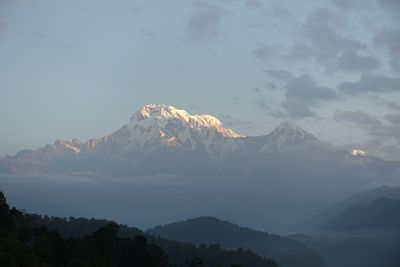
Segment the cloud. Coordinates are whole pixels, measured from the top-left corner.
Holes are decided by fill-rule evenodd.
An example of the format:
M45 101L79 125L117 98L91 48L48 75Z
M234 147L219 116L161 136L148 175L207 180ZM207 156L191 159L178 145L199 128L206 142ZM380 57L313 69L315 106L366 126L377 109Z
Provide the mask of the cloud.
M190 19L189 24L187 28L187 35L189 39L196 42L217 41L226 33L222 29L221 21L223 17L229 14L229 12L223 8L219 6L200 1L194 1L193 4L194 11Z
M292 46L290 53L287 54L283 56L284 59L295 60L306 60L311 58L315 56L315 52L307 42L295 42Z
M400 72L400 28L395 28L397 29L384 29L379 32L375 37L374 39L375 43L384 48L386 51L389 58L389 62L393 70Z
M382 147L379 152L381 152L382 156L387 159L395 161L400 161L400 152L399 154L400 148L400 142L392 144L386 146L382 146Z
M347 27L347 23L341 14L326 8L318 8L308 15L300 30L299 34L301 38L292 45L290 52L283 56L284 59L293 60L308 60L313 59L322 66L329 70L341 70L345 71L352 70L369 70L377 68L379 64L378 60L369 56L362 56L357 52L366 50L367 46L366 43L359 41L351 35L347 35L342 32Z
M376 103L384 106L391 109L395 110L400 111L400 104L396 102L390 101L387 100L380 97L378 97L374 96L373 101L374 99Z
M0 18L0 33L7 30L9 26L8 24L4 19Z
M400 12L400 1L396 0L378 0L377 2L383 7L388 9L389 10L396 12Z
M380 121L363 111L338 111L334 116L334 118L338 121L345 121L353 123L358 125L364 128L370 129L372 128L379 127L383 124Z
M156 35L154 31L150 29L146 28L142 28L141 30L141 34L146 37L150 38L154 38Z
M362 56L357 53L358 52L352 51L346 51L341 54L340 55L337 61L337 69L341 70L356 71L368 71L373 70L378 68L382 65L381 64L380 60L374 57L370 56Z
M369 74L362 74L359 80L354 82L343 82L338 86L339 90L346 94L355 95L363 94L368 93L386 93L395 92L400 90L400 78L368 73Z
M264 7L264 5L261 1L253 0L249 0L245 2L245 4L246 8L251 9L259 9Z
M328 87L324 86L317 85L309 75L304 75L293 79L288 82L286 88L286 93L285 95L287 99L300 99L309 103L321 101L327 101L336 100L340 99L340 97L335 90Z
M278 70L270 69L266 71L267 75L272 78L279 81L287 81L293 79L294 77L289 71L283 70Z
M279 6L273 5L275 6L271 6L270 11L271 9L271 14L275 16L275 17L282 18L290 18L294 15L285 7Z
M335 114L334 118L338 121L346 121L354 124L368 131L369 134L374 136L394 138L398 141L400 138L400 124L397 122L400 122L400 114L385 114L384 118L389 124L384 123L376 118L363 111L340 111Z
M338 111L333 118L340 122L349 122L367 131L368 134L374 138L366 143L352 144L347 145L350 148L356 148L375 152L375 154L388 159L393 159L400 160L400 154L398 148L400 148L400 113L388 114L384 115L384 120L389 123L382 122L375 117L363 111Z
M275 44L265 44L261 42L260 41L257 45L257 47L252 51L251 52L252 55L259 60L263 61L267 61L271 59L272 58L276 57L279 49L279 46Z
M341 100L343 98L332 88L317 84L310 75L304 75L297 77L285 70L275 70L271 69L266 71L267 75L278 82L280 86L275 86L274 89L279 90L284 90L284 99L278 104L280 108L274 109L272 107L277 105L273 103L270 105L264 101L260 100L255 101L254 104L258 107L268 112L272 116L281 118L285 118L289 117L294 119L298 119L310 117L319 117L315 110L320 107L324 103Z
M281 102L281 107L285 109L287 115L292 118L299 119L299 118L314 117L318 115L313 111L311 109L308 105L303 102L299 101L295 99L287 99Z
M340 19L342 17L328 9L319 8L313 11L308 17L303 27L307 38L310 42L312 47L315 51L317 57L320 59L328 58L338 56L340 52L354 50L364 49L366 45L350 36L346 36L340 33L336 28L345 26L345 22Z
M394 125L400 125L400 113L390 113L392 114L388 114L384 115L384 119L390 123Z
M332 3L337 7L341 9L347 9L361 7L359 6L365 5L366 1L367 0L331 0Z
M311 109L319 107L322 102L326 102L333 101L341 99L340 95L333 89L329 87L319 85L313 80L311 76L307 75L302 75L302 76L291 79L286 84L285 100L281 103L281 107L285 109L287 113L290 117L299 118L316 116L318 115Z

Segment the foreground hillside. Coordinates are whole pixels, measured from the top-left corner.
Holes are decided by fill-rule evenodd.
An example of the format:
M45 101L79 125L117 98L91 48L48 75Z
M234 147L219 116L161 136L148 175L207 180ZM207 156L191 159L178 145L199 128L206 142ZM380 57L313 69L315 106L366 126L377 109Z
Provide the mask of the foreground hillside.
M194 266L200 267L223 266L272 267L278 267L273 261L259 257L250 251L225 251L216 246L202 246L198 248L192 245L178 243L160 239L160 244L166 248L165 250L151 242L136 229L130 229L124 235L131 234L131 237L122 237L118 224L102 221L75 221L69 224L62 220L52 222L54 226L67 229L76 236L76 231L81 223L85 236L68 237L60 235L58 231L47 228L41 220L36 216L32 217L14 208L10 209L3 194L0 191L0 266L4 267L31 266L66 266L71 267L110 266L147 266L151 267ZM95 231L93 225L99 226L103 223L107 223Z

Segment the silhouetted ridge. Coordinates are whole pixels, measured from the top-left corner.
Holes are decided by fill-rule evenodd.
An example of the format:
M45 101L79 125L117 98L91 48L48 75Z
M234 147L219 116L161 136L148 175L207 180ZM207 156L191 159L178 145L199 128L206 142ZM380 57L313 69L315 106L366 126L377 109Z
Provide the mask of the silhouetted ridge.
M338 230L347 231L351 230L380 229L400 229L400 200L396 200L384 197L381 197L369 204L355 205L348 208L345 211L323 226L323 229L328 229L338 231Z
M288 238L259 231L248 228L241 227L232 223L212 217L199 217L181 222L172 223L164 226L157 226L148 230L150 234L173 240L192 243L196 245L207 244L205 245L216 244L220 244L223 248L230 249L244 248L254 250L258 255L270 258L277 262L281 266L285 267L294 266L324 266L323 260L311 249L298 242Z
M252 252L240 250L232 251L223 250L217 245L196 247L192 245L152 237L135 228L119 225L111 221L80 218L72 218L68 219L62 218L25 214L14 208L10 209L3 194L0 191L0 267L35 266L74 266L85 267L89 266L122 267L140 266L159 267L178 267L185 266L212 267L216 266L227 267L237 266L248 267L279 267L272 261L258 256Z

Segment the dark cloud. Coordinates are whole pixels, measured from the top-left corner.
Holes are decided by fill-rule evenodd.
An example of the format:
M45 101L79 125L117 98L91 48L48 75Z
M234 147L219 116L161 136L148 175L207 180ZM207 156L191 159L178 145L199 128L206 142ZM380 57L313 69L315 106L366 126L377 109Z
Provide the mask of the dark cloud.
M157 35L154 34L156 33L150 29L146 28L142 28L141 30L141 34L146 37L153 38Z
M30 0L32 1L27 1L27 4L32 8L40 8L40 4L39 1L38 1Z
M340 111L335 114L334 118L338 121L345 121L353 123L368 129L379 127L382 125L380 121L363 111Z
M379 64L378 60L369 56L362 56L358 53L368 48L366 44L356 39L351 35L347 35L342 32L347 26L347 22L340 13L331 10L326 8L318 8L313 11L306 19L301 28L299 34L302 39L294 43L289 53L283 56L284 59L293 60L308 60L313 59L323 67L329 70L333 71L341 70L345 71L352 70L359 70L363 71L377 68Z
M380 97L378 97L374 96L373 101L374 99L376 103L384 106L391 109L395 110L400 111L400 104L396 102L386 100Z
M270 8L271 14L279 18L285 18L283 17L289 18L293 16L293 14L287 8L280 6L271 6Z
M9 27L7 22L1 18L0 19L0 33L7 30L8 28Z
M368 71L376 69L380 67L381 63L379 59L371 56L363 56L354 51L345 51L344 53L340 54L340 55L337 61L337 67L339 70L358 71Z
M286 81L290 80L294 78L292 74L288 71L284 70L278 70L270 69L266 71L267 75L272 78L279 81Z
M315 56L315 53L309 44L305 42L295 42L292 46L290 53L287 54L283 56L284 59L295 60L306 60L311 58Z
M278 89L279 89L279 87L276 83L269 81L265 81L264 85L265 87L265 88L273 90Z
M400 152L399 154L400 148L400 142L399 142L397 143L396 143L385 146L382 147L379 152L381 152L382 156L385 158L390 159L388 160L400 161Z
M341 99L340 95L333 89L328 87L319 85L313 80L311 76L307 75L303 75L292 79L287 82L285 87L286 91L285 96L285 100L281 103L281 107L285 109L289 116L292 117L298 118L316 116L317 114L311 109L315 108L320 107L321 102L327 102Z
M272 58L276 57L279 49L279 46L275 44L265 44L260 42L259 44L258 42L256 49L255 49L252 51L251 52L252 55L259 60L266 61L270 60Z
M310 103L322 101L326 101L337 100L341 98L335 90L328 87L324 86L317 85L309 75L304 75L293 79L288 82L286 88L287 89L285 95L287 99L298 99L302 101Z
M259 99L257 99L253 101L253 104L258 108L262 110L269 111L269 112L272 111L271 106L272 105L269 105L265 100Z
M255 93L261 93L262 91L260 88L256 87L251 90L251 91Z
M382 137L394 138L398 141L400 138L400 124L397 122L400 122L400 114L385 114L384 118L389 124L384 123L375 117L374 117L363 111L340 111L335 114L334 118L338 121L346 121L354 124L368 131L370 135Z
M329 58L338 56L338 54L344 51L364 49L366 45L350 36L346 36L340 33L337 28L345 26L345 22L341 20L341 16L328 9L321 9L316 10L309 15L304 25L304 29L306 36L310 42L313 49L319 59Z
M315 82L312 77L308 75L304 75L297 77L293 76L290 72L283 70L275 70L271 69L266 71L267 75L278 82L279 86L273 83L275 85L273 89L285 90L284 100L279 103L279 109L273 109L272 107L277 105L274 103L268 104L264 101L258 100L253 103L258 107L268 112L268 114L275 117L284 118L290 117L291 118L297 119L309 117L318 117L318 115L315 111L315 109L320 107L323 102L337 101L343 98L333 89L329 87L320 85Z
M129 10L132 15L137 15L141 13L144 9L142 6L136 6L129 9Z
M259 9L264 7L264 5L261 1L253 0L249 0L245 2L245 4L246 8L251 9Z
M393 70L398 71L400 72L400 28L395 28L397 29L384 29L379 32L374 39L375 43L386 49L388 55L390 64L393 69Z
M267 8L266 5L261 1L253 0L249 0L245 2L245 6L248 10L257 11L261 11L260 14L271 17L272 16L281 19L287 18L291 18L293 15L289 10L289 9L283 6L273 5L269 5Z
M383 7L388 9L389 10L396 12L400 12L400 1L398 0L377 0L379 4Z
M327 8L315 8L307 17L305 23L305 27L308 28L313 28L313 27L321 25L328 26L332 27L343 26L345 22L344 23L343 19L341 15Z
M230 13L223 8L219 6L200 1L193 1L194 13L190 19L189 24L187 28L187 34L190 39L197 42L214 41L220 40L218 39L225 34L221 26L221 21L223 17Z
M393 113L391 114L386 114L384 117L385 120L394 125L400 125L400 113Z
M359 80L355 82L342 82L338 87L340 91L347 94L356 95L366 93L379 93L400 92L400 78L387 76L383 75L373 74L368 74L362 74Z
M69 49L74 48L74 44L72 42L63 40L59 40L54 43L54 46L60 48L65 49Z
M299 118L314 117L318 115L313 111L311 109L308 105L301 101L299 101L295 99L287 99L281 102L281 107L285 110L287 115L292 118Z
M337 7L341 9L347 9L359 7L364 4L365 6L366 0L331 0L332 3Z

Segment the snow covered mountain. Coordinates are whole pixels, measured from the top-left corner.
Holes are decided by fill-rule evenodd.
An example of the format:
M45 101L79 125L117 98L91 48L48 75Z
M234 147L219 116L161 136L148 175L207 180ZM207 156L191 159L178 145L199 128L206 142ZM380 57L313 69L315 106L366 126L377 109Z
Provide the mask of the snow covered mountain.
M192 115L173 106L150 104L142 107L130 118L129 122L110 135L84 142L77 140L60 140L51 145L47 145L35 151L25 150L19 152L14 156L10 156L0 159L0 173L43 173L122 176L141 174L148 174L167 173L177 175L203 175L213 173L229 173L229 175L239 175L245 173L261 173L267 169L272 170L280 167L282 163L288 164L288 157L292 161L289 165L305 165L298 162L313 160L322 165L333 162L352 165L351 160L357 160L355 165L365 168L360 162L360 156L355 157L345 151L340 151L321 142L314 136L297 126L286 122L282 123L268 135L253 137L247 137L227 128L216 118L210 115Z
M216 118L210 115L191 115L185 111L176 108L172 106L151 104L144 106L133 115L128 123L119 130L110 136L111 142L118 144L119 152L144 150L149 153L161 148L192 150L201 149L206 151L211 154L216 154L221 148L223 141L227 139L234 139L242 137L242 136L230 129L224 128L221 122Z

